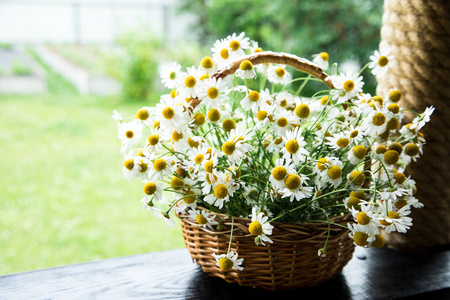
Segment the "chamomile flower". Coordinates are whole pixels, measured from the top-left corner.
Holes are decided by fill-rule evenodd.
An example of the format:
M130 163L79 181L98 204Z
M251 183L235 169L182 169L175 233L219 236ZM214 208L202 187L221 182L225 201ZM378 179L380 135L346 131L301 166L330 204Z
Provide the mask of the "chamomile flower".
M389 111L381 110L373 110L372 112L368 114L366 118L363 121L361 128L364 132L366 134L373 137L374 136L384 133L386 130L387 123L386 121L390 113Z
M180 76L180 81L177 90L180 96L184 98L188 98L192 97L193 98L197 97L198 94L200 90L201 86L200 74L199 74L198 70L193 67L189 68L187 68L187 73L182 73Z
M140 166L140 161L138 160L142 158L139 156L134 156L132 150L129 151L129 152L124 155L124 163L122 169L123 174L125 179L129 180L133 177L140 177L141 170L144 168ZM146 170L145 168L144 173Z
M142 203L146 203L147 204L151 201L155 200L156 201L161 201L165 199L162 195L162 193L164 188L162 184L151 181L145 180L147 181L144 181L143 191L145 195L141 200Z
M175 62L170 62L172 63L162 64L159 68L160 76L165 87L172 89L176 88L179 85L181 72L181 65Z
M326 52L321 52L317 54L314 54L313 57L313 62L320 67L324 71L328 69L329 65L329 54Z
M243 31L241 34L237 35L234 33L226 38L227 43L230 50L230 55L233 60L234 60L245 55L244 49L248 49L250 45L248 37L245 37L245 33Z
M234 129L231 129L230 133L229 138L222 146L222 151L228 158L232 163L239 164L248 152L253 150L253 146L248 143L251 139L255 132L250 129L245 129L244 126L240 126Z
M334 159L330 158L328 163L323 171L321 171L320 176L320 185L322 186L326 186L326 184L331 184L335 189L342 181L342 162L338 159Z
M159 219L164 220L168 228L169 227L174 227L176 226L175 222L171 216L167 213L161 210L153 210L154 215Z
M346 149L350 144L350 140L348 136L343 132L339 132L341 133L337 133L327 139L328 140L326 143L331 149L336 150Z
M422 144L418 144L410 142L404 147L404 151L402 153L402 158L405 164L409 164L412 161L416 161L423 153L423 151Z
M256 91L249 91L246 95L240 102L242 108L247 111L247 110L251 110L254 114L257 113L259 107L264 103L265 103L265 99L261 97L259 92L255 90ZM267 117L267 113L266 111L266 115Z
M273 119L273 113L276 108L275 106L271 105L266 102L263 102L258 108L256 112L254 113L256 125L255 126L255 130L259 130L263 129L268 128L271 122L270 120Z
M214 221L215 220L215 216L213 215L209 215L208 211L204 210L198 211L200 210L189 210L189 214L190 218L191 219L197 222L201 227L213 229L212 225L216 225L219 223Z
M368 225L354 224L348 223L347 225L349 229L349 237L354 240L354 244L358 246L367 248L374 245L372 244L379 239L379 233L378 228L374 225L370 223Z
M237 253L233 251L228 252L230 253L219 255L215 255L217 254L213 253L213 257L214 257L216 261L216 265L223 271L225 272L229 271L233 268L237 269L237 270L241 271L244 269L241 265L244 259L238 259L238 253Z
M286 159L291 159L295 164L299 164L301 162L305 161L305 157L309 155L309 152L305 149L306 143L303 138L301 128L297 126L294 130L286 131L284 135L282 136L285 143L282 149L283 157Z
M379 223L384 229L388 233L395 231L402 233L405 233L412 225L412 218L406 216L410 215L410 210L409 206L405 206L398 210L394 209L394 206L391 200L389 200L386 205L381 205L382 212L378 218Z
M380 51L376 50L375 50L374 54L370 56L371 62L368 67L372 70L372 74L380 76L382 76L386 73L395 57L395 55L389 55L391 51L391 48L387 45L383 45L380 49Z
M352 163L353 165L357 165L361 160L365 158L367 152L367 148L361 145L357 145L353 147L352 148L349 152L348 151L347 157L351 164Z
M198 148L194 148L190 151L187 163L187 168L190 172L195 173L197 173L201 167L203 167L204 164L206 160L207 154L207 149L208 148L199 146Z
M149 178L153 179L162 179L167 176L171 175L174 171L172 163L173 159L170 157L159 157L161 158L156 158L154 161L149 163Z
M261 244L265 246L264 242L274 243L267 235L272 235L273 226L267 222L269 217L263 212L258 212L254 206L252 209L252 221L249 225L248 229L251 235L256 236L255 241L257 245Z
M292 76L291 75L285 68L285 66L276 65L272 65L268 67L267 71L268 81L275 84L287 84L292 80Z
M276 136L275 138L271 136L268 136L264 142L266 146L265 146L267 151L270 152L274 152L280 151L283 147L283 137L281 136Z
M221 39L223 40L217 40L214 44L213 48L211 50L213 53L213 57L214 63L215 61L218 66L218 68L222 68L226 67L232 63L233 61L232 57L230 55L231 50L229 46L229 42L225 39Z
M121 115L117 110L113 110L113 114L112 117L114 120L115 121L118 123L120 123L123 119Z
M284 91L275 96L275 102L278 106L283 108L285 109L292 108L290 109L294 108L295 104L295 103L299 98L286 91Z
M202 73L211 74L212 74L217 70L217 66L215 65L213 60L211 57L207 56L202 59L198 68Z
M118 137L120 140L122 145L120 151L122 154L126 152L139 143L142 136L143 125L137 120L134 120L130 122L123 122L119 123L118 133Z
M231 179L227 180L227 175L223 173L217 173L217 180L213 184L213 193L205 197L204 201L221 209L225 201L226 203L234 193L236 189L234 185L234 180Z
M240 64L238 69L235 73L235 75L243 79L252 79L256 77L256 73L254 68L252 62L248 60L243 60Z
M206 106L207 108L211 108L220 109L221 106L223 106L224 102L229 99L227 95L229 91L226 82L220 78L218 79L214 78L210 78L204 80L201 88L198 94L198 98L202 100L201 104Z
M274 113L273 118L272 127L277 133L281 135L285 135L286 133L287 132L293 130L296 125L297 125L296 120L294 114L292 114L292 112L284 110L276 110Z
M155 119L159 122L160 134L164 135L165 137L170 138L174 130L181 132L187 128L187 114L183 106L174 104L170 102L166 99L161 99L160 102L156 105L155 112Z
M285 188L279 191L283 198L289 198L290 202L292 202L295 200L299 201L300 199L311 197L314 189L315 188L311 187L303 186L309 178L306 175L294 173L289 173L284 180Z
M362 91L362 86L365 84L362 80L362 76L360 76L357 73L353 74L350 71L346 74L342 73L339 75L335 75L328 77L332 82L334 86L333 95L335 100L336 98L338 103L342 103L347 101L349 99L358 96Z
M272 170L270 175L269 180L275 190L284 189L285 187L285 180L289 173L295 173L295 167L291 159L289 158L280 158L275 161L275 166Z
M414 129L417 131L421 129L426 123L430 121L430 117L433 113L435 109L432 105L431 107L427 107L424 113L421 114L412 121L412 126L411 124L410 129Z

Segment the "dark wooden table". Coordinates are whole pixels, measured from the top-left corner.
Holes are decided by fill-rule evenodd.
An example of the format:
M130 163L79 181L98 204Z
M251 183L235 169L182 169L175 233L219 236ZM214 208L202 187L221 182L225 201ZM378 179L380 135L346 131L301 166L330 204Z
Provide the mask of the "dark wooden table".
M384 248L382 249L357 249L353 258L345 268L342 274L319 286L288 291L273 292L241 287L226 282L218 278L212 278L202 272L201 268L193 264L186 249L182 249L117 258L8 275L0 277L0 299L212 299L296 299L402 299L450 299L450 250L427 255L404 253Z

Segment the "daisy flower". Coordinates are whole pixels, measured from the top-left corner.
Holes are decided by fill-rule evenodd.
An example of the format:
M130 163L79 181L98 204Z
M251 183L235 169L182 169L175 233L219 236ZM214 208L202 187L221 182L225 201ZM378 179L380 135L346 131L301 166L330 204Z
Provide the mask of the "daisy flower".
M189 214L190 218L198 223L201 227L213 229L212 225L216 225L219 223L214 221L215 217L214 215L210 216L208 212L209 211L204 210L200 211L196 210L189 210Z
M361 160L365 158L367 152L367 148L361 145L356 145L348 152L347 157L351 164L352 163L353 165L357 165Z
M427 107L424 113L421 114L412 121L412 126L411 124L410 129L414 129L417 131L421 129L426 123L430 121L430 117L433 113L435 109L432 105L431 107Z
M370 223L368 225L354 224L348 223L347 225L349 229L349 237L354 240L354 244L358 246L367 248L371 246L376 242L380 235L377 227Z
M409 164L412 160L413 161L415 162L423 153L423 149L422 144L418 144L410 142L405 147L403 152L402 153L402 158L405 163L405 164Z
M181 132L187 128L187 113L184 112L185 108L183 106L172 103L166 99L161 99L160 102L156 105L155 112L155 118L159 123L160 133L164 135L169 139L175 129L177 132Z
M292 77L290 73L286 71L285 66L272 65L268 67L267 71L268 81L272 83L279 84L287 84L291 81Z
M189 67L191 68L187 68L187 73L182 73L180 76L180 82L177 88L177 90L180 96L184 98L188 98L192 97L193 98L197 97L199 91L201 86L201 82L198 70L193 67Z
M390 66L391 62L395 57L394 55L389 55L391 50L391 48L387 45L383 45L380 49L380 51L376 50L375 50L374 54L370 56L371 62L368 67L372 70L372 74L382 76L386 73Z
M294 129L294 125L297 125L294 114L292 112L284 110L276 110L273 116L272 128L279 134L281 135L285 135L285 133Z
M265 246L264 242L274 243L267 235L272 235L273 226L267 222L269 217L263 212L257 212L256 207L252 207L252 221L249 225L248 229L251 235L256 236L255 241L257 245L261 244Z
M120 153L122 154L126 152L139 143L142 136L143 124L136 120L129 122L123 122L119 123L118 133L118 137L120 140L122 145L120 149Z
M266 146L266 150L270 152L279 151L282 149L283 145L283 138L282 136L278 136L275 138L268 136L264 142Z
M313 62L317 65L323 70L327 70L329 66L329 54L326 52L321 52L317 54L314 54L313 57Z
M337 133L330 137L328 137L326 144L332 149L338 151L336 150L345 149L350 145L350 140L348 136L343 132L339 133Z
M213 193L205 197L204 201L212 205L214 205L220 209L223 207L224 202L227 202L234 193L236 189L233 179L227 180L227 175L223 173L217 173L217 180L213 184Z
M207 149L208 148L199 146L198 148L193 148L191 149L187 160L187 164L186 169L195 174L199 171L200 167L203 167L203 165L206 159L207 155Z
M181 65L175 62L170 62L172 63L162 64L159 68L160 76L165 87L172 89L176 88L179 85L181 72Z
M233 268L238 269L236 270L242 271L244 267L240 267L244 259L238 259L238 253L234 252L235 251L231 251L227 254L217 255L213 252L213 257L214 257L216 261L216 265L223 271L225 272L229 271Z
M123 119L120 113L116 110L114 110L113 113L112 117L114 120L115 121L118 123L120 123Z
M412 225L412 218L406 216L410 214L409 206L405 206L400 209L396 211L391 200L389 200L386 205L381 205L382 212L378 219L379 222L386 232L389 233L393 231L397 231L401 233L405 233Z
M208 74L213 74L216 70L217 68L212 58L208 56L205 56L201 61L198 69L202 72Z
M150 168L149 173L149 178L160 179L160 180L172 174L174 170L172 164L173 159L170 157L161 157L156 159L153 161L154 162L149 164Z
M286 188L285 187L285 180L289 173L295 173L295 167L290 158L280 158L275 161L275 166L272 170L270 175L269 180L275 190L282 189Z
M323 186L327 184L331 184L335 189L342 181L342 162L337 159L330 158L329 163L323 171L321 171L320 176L320 185Z
M144 190L145 196L141 199L141 203L144 203L148 205L152 200L161 201L165 199L162 195L164 187L161 183L157 183L150 181L144 181L143 192Z
M240 63L239 67L235 73L235 75L243 79L251 79L256 78L256 73L253 66L252 62L248 60L244 60Z
M250 45L248 37L245 37L245 33L243 31L238 37L235 32L230 36L227 37L226 40L228 44L229 49L231 50L230 55L233 60L234 60L245 55L244 49L248 49Z
M357 73L353 74L349 72L346 74L342 73L339 75L335 75L328 77L333 83L335 89L333 90L335 100L337 97L339 103L345 102L349 99L358 96L362 91L362 87L364 83L361 76Z
M171 217L170 215L161 210L153 210L154 215L159 219L164 220L168 228L169 227L175 227L176 225L175 221Z
M211 78L207 79L203 80L203 84L200 89L198 94L198 98L202 100L201 104L206 106L208 108L212 108L219 109L224 103L224 101L230 99L225 95L229 93L226 82L221 79Z
M231 64L233 60L232 59L230 55L231 50L229 47L229 41L228 43L226 39L221 39L223 40L218 40L214 43L213 48L211 48L212 53L213 51L213 59L216 63L218 66L218 68L222 68L226 67Z
M374 110L370 113L369 113L362 123L361 128L364 132L366 134L370 136L375 137L380 134L384 133L386 130L387 123L386 121L388 117L392 114L388 111L384 110Z
M275 106L271 105L266 102L263 102L258 108L256 112L254 112L255 118L256 118L255 122L256 122L255 130L260 130L269 127L271 120L270 122L271 117L273 120L273 111L275 110Z
M294 199L298 201L304 198L307 198L311 196L314 189L313 187L308 187L302 186L308 179L308 177L302 174L292 173L288 174L284 180L285 188L279 191L281 195L282 193L282 198L286 198L289 197L291 203Z
M304 156L308 156L309 152L305 148L306 143L303 138L301 128L297 126L294 130L286 131L282 137L285 144L284 148L281 150L285 159L291 159L295 164L299 164L300 162L305 160Z
M233 163L239 165L241 161L245 156L246 153L253 150L253 146L248 143L252 138L255 133L251 128L245 129L245 126L240 126L234 129L231 129L230 133L229 138L222 146L222 152L227 155L228 159Z
M258 111L258 108L263 104L265 100L261 97L260 98L260 93L257 91L249 91L246 95L240 102L242 108L246 111L251 110L255 115Z
M275 103L279 106L285 109L292 108L296 107L295 106L295 102L299 99L297 96L295 96L288 92L284 91L280 93L275 97Z
M127 154L123 155L125 160L122 169L123 174L125 179L129 180L133 177L139 177L143 178L142 173L146 174L148 161L144 162L143 158L139 156L133 156L133 152L131 149Z

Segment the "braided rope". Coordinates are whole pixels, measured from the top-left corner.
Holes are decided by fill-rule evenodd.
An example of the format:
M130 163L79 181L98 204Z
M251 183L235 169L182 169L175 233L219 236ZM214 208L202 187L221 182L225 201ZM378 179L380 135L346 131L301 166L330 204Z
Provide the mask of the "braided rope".
M425 208L413 211L411 215L415 226L406 234L396 234L384 235L389 247L406 250L423 251L431 247L445 245L450 243L450 177L448 170L448 161L450 145L450 20L450 2L446 0L385 0L384 5L383 25L381 31L382 40L391 46L392 52L397 57L388 72L383 78L379 78L377 93L382 96L386 95L389 89L395 87L402 91L403 95L401 104L418 112L423 112L426 107L433 105L436 109L429 124L422 129L428 143L424 147L424 156L407 168L407 172L416 180L418 189L416 196L421 202L425 204ZM412 121L413 116L408 113L406 122Z

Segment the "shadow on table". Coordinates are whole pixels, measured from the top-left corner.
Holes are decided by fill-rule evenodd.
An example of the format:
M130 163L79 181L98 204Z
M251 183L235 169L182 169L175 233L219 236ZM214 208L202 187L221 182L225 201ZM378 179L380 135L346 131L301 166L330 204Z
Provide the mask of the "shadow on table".
M264 299L268 298L275 299L297 299L300 295L302 299L321 299L327 297L332 297L332 299L351 299L351 295L344 276L341 274L334 278L314 287L307 287L286 291L270 291L248 287L243 287L236 284L230 284L220 278L210 276L203 272L199 266L196 273L192 275L190 283L186 290L185 299L245 299Z

